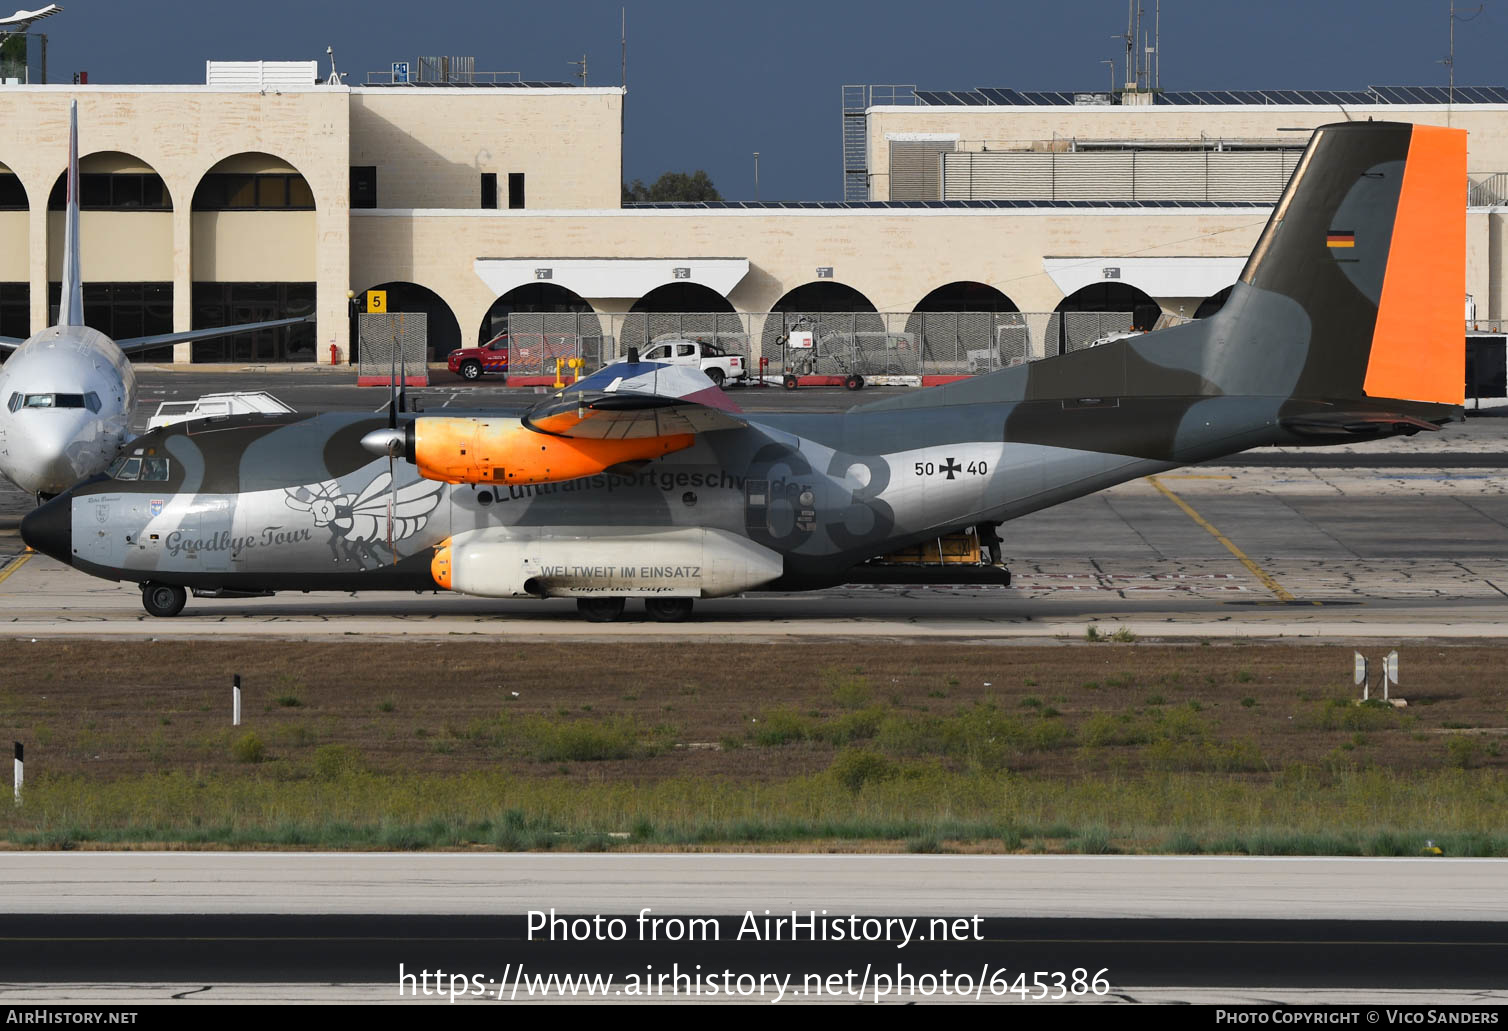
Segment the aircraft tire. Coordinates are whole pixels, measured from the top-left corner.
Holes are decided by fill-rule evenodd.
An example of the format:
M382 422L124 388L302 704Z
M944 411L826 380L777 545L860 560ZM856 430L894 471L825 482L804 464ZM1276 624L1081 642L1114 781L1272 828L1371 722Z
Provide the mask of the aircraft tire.
M150 581L142 584L142 600L145 611L150 615L163 618L177 616L186 605L187 593L184 587Z
M659 622L684 622L691 616L693 608L693 598L650 598L645 601L646 612L652 620Z
M592 597L588 598L578 598L577 603L578 613L589 622L611 622L622 618L625 606L625 599L621 597Z
M470 381L478 380L482 375L483 370L481 364L474 360L469 360L462 363L458 371L463 378Z

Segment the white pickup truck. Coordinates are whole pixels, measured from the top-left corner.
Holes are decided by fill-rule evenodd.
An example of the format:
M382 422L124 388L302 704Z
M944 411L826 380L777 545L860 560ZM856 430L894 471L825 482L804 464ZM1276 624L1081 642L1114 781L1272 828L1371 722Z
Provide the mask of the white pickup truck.
M728 353L716 345L691 340L661 340L649 345L639 356L641 361L698 367L716 386L721 387L727 382L747 382L749 374L748 359L741 355ZM608 364L616 364L628 361L625 357Z

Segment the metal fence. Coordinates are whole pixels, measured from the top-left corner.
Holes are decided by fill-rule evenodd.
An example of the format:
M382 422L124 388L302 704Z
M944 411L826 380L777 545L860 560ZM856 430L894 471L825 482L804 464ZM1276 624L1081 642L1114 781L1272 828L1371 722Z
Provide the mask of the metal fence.
M390 382L395 367L411 384L417 380L427 382L428 372L427 314L421 313L385 313L381 314L361 314L358 318L359 346L358 376L365 381Z
M514 313L505 323L510 341L509 368L512 375L555 375L557 360L583 358L587 372L665 340L690 340L713 344L746 358L757 374L760 357L768 359L767 374L830 375L975 375L1013 366L1041 357L1078 350L1133 330L1132 312L1000 313L993 312L899 313L766 312L753 313ZM788 347L791 332L811 332L813 348ZM1165 314L1158 327L1189 320Z

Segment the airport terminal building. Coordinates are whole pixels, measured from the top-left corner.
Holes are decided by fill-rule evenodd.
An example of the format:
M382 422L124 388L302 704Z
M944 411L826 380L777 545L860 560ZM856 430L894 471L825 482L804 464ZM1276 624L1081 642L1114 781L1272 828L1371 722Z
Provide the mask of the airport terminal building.
M1503 222L1508 194L1508 89L1378 88L1344 92L1066 94L992 89L935 93L908 87L845 87L841 140L830 141L835 173L841 149L844 202L622 205L623 89L519 82L320 85L315 63L209 63L204 85L0 85L0 335L23 336L50 323L57 304L69 101L79 101L83 270L87 321L118 337L315 312L317 325L171 347L149 359L178 362L349 362L354 348L351 295L385 288L391 312L424 312L431 359L509 331L521 343L534 336L539 358L571 350L597 360L665 334L701 336L779 363L787 330L813 324L873 372L974 371L1087 345L1108 333L1209 314L1238 274L1314 125L1367 118L1449 125L1469 130L1466 329L1496 342L1504 307Z

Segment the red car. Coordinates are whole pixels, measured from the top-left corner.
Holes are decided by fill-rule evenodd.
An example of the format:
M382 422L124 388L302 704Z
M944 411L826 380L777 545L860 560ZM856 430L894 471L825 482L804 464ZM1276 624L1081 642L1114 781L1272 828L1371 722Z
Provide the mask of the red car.
M485 373L494 373L506 376L509 365L509 346L507 333L501 333L479 347L457 349L449 354L447 363L449 370L468 380L477 380Z

